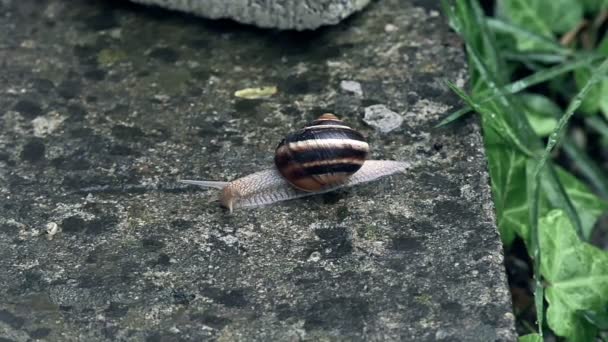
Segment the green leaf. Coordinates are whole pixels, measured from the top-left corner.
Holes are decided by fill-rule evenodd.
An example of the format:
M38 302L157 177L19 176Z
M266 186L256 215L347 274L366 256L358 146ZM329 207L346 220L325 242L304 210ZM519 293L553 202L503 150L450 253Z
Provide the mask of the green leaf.
M530 124L535 132L540 136L548 136L555 128L557 124L557 119L561 114L561 109L553 101L542 95L527 93L520 94L520 96Z
M553 39L555 33L564 33L576 27L583 18L583 8L581 4L578 0L504 0L497 2L498 6L497 11L499 16L505 18L511 23L535 34ZM521 36L516 36L519 49L524 50L542 50L544 44L540 44L535 40Z
M599 79L603 77L608 69L608 59L605 59L569 104L563 116L561 116L553 133L551 133L546 146L534 168L534 170L531 174L527 174L528 184L529 212L531 232L530 239L533 253L532 256L534 260L535 298L535 304L538 316L539 332L542 337L543 311L543 297L544 289L541 282L541 265L545 258L541 256L540 236L542 231L538 222L541 198L539 192L543 171L551 155L552 150L560 141L563 135L564 130L570 119L575 112L580 106L593 86ZM568 216L575 224L576 232L574 236L583 238L584 234L580 220L576 211L572 209L572 204L568 197L563 195L564 190L562 185L555 180L550 183L550 189L555 189L556 199L559 200L559 207L567 210ZM568 333L577 339L581 337L571 332ZM552 169L549 169L550 175L554 175ZM565 319L568 317L560 317L560 319ZM576 332L581 330L573 329ZM575 322L572 318L571 322Z
M579 240L576 233L563 211L555 210L550 212L539 221L539 239L542 256L541 261L541 271L548 285L546 289L546 299L549 304L547 311L547 321L552 330L558 335L565 337L572 341L593 341L597 333L597 329L586 319L581 315L580 311L586 311L601 312L608 303L608 253Z
M503 243L508 246L513 240L515 236L520 236L530 247L529 202L526 196L527 191L526 156L502 141L492 128L484 125L484 137L489 170L491 178L491 184L496 211L498 227ZM539 208L539 216L543 216L552 209L557 208L567 211L572 211L569 216L580 223L581 230L584 237L588 238L591 234L597 220L602 214L608 210L608 202L601 199L591 192L587 185L562 168L549 165L542 171L541 184L541 194ZM537 166L532 159L532 166ZM530 174L534 170L527 170ZM556 169L553 173L551 168Z
M582 227L583 234L587 239L591 234L592 230L597 220L608 208L608 202L601 199L591 192L587 185L567 171L561 168L556 167L557 174L560 181L563 185L579 216Z
M526 156L515 149L501 142L500 138L491 128L484 125L486 151L491 179L491 184L496 211L498 227L502 240L505 245L510 245L516 236L527 237L529 233L528 222L528 202L526 198L525 168L526 164Z
M589 237L597 220L608 208L608 203L602 200L592 193L586 185L568 172L551 164L542 170L539 198L538 211L538 216L546 215L552 209L561 209L568 213L568 217L575 222L579 222L581 231L585 237ZM518 224L514 229L517 235L521 237L529 248L533 248L529 226L528 216L519 215L509 218L512 223L516 218ZM533 191L535 186L533 176L534 169L537 165L536 161L528 158L526 166L525 176L527 180L526 187L523 191ZM525 207L528 208L531 198L529 193Z
M562 209L567 215L577 232L581 232L581 236L586 236L583 227L580 217L576 208L567 192L563 183L559 178L553 163L549 162L541 171L539 184L540 183L542 194L541 199L545 199L548 204L547 207L540 207L537 218L543 215L550 209ZM592 226L588 228L590 233Z
M521 335L518 339L518 342L543 342L541 337L539 334L533 333L534 334L530 334L522 336Z
M541 179L542 171L550 158L552 150L560 141L563 135L564 130L572 116L579 107L597 81L605 75L608 70L608 59L606 59L601 64L594 72L594 73L589 80L576 95L570 103L563 116L560 117L556 128L549 138L545 149L541 155L533 174L536 183L540 183ZM535 232L537 217L532 216L531 219L533 229L532 236L532 240L538 240L538 232ZM582 239L583 235L582 227L578 224L578 220L574 220L576 230L578 234ZM538 203L531 203L529 208L538 208ZM571 218L575 218L571 210L569 209L568 214ZM530 214L535 213L531 209ZM535 200L539 198L536 196Z

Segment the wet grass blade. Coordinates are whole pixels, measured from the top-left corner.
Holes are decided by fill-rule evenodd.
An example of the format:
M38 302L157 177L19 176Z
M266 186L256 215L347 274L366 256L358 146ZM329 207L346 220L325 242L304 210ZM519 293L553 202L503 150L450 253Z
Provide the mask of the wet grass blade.
M543 36L506 22L498 19L492 18L488 18L487 23L488 27L494 31L506 33L511 34L515 36L519 36L535 42L545 47L549 50L562 55L570 55L574 52L569 49L562 46L555 41L547 37Z
M447 86L463 100L467 105L480 114L485 116L492 127L503 140L512 144L517 149L524 154L530 157L534 157L534 154L526 145L522 144L509 125L493 112L475 102L473 99L455 85L447 81Z
M584 57L549 68L543 70L509 84L501 88L498 93L491 95L487 92L483 93L490 95L477 102L482 104L497 98L497 97L517 93L530 87L547 81L565 73L584 67L588 67L592 62L600 58L597 56L584 56ZM452 113L438 123L435 127L439 127L444 126L460 118L472 110L471 106L466 106Z
M590 64L602 58L598 56L584 56L574 60L549 68L543 70L521 79L505 86L505 91L512 94L516 93L534 85L536 85L545 82L565 73L581 68L590 66Z
M582 222L576 209L573 204L557 174L553 165L550 162L542 172L541 182L538 186L542 189L554 207L562 209L566 214L575 228L576 229L581 232L581 237L583 234Z
M436 125L435 124L435 128L441 127L449 124L457 120L472 111L472 108L469 106L464 106L464 107L452 113L443 119Z
M501 93L497 84L493 76L485 66L480 57L474 50L467 45L467 49L470 58L473 64L476 68L492 93L499 99L495 102L499 110L496 117L500 116L500 118L506 122L506 129L509 135L518 148L523 146L526 154L530 155L534 149L539 148L539 141L528 122L523 110L518 104L511 101L508 97ZM532 147L531 151L528 147Z
M541 70L545 67L536 63L552 64L564 62L568 57L564 55L560 54L542 53L526 53L508 52L504 52L503 57L507 60L522 63L529 67L533 70Z
M539 177L541 171L550 157L552 151L557 144L561 141L564 129L575 112L580 106L593 85L597 83L605 74L608 70L608 59L605 59L599 67L594 72L592 76L570 103L564 114L560 119L557 126L553 132L549 137L547 144L543 153L535 170L534 175L535 178Z
M607 199L608 197L608 179L603 171L598 167L596 163L592 160L579 148L569 138L565 137L562 146L563 150L573 162L573 163L580 172L593 186L602 198Z
M488 19L485 15L478 2L479 1L470 1L470 6L475 25L478 29L479 34L483 43L481 47L483 50L468 43L473 40L467 40L467 44L472 48L475 48L477 52L485 51L484 60L488 65L488 70L492 73L494 81L502 86L507 80L505 73L507 69L504 61L499 55L498 50L495 44L496 40L494 36L492 35L487 23Z

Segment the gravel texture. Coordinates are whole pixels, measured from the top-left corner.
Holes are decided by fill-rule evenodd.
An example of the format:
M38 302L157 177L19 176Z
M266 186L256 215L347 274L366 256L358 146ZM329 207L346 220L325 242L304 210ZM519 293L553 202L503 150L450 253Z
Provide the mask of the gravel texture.
M445 25L436 1L388 0L371 3L363 12L336 26L304 33L263 30L224 21L216 22L121 1L1 0L0 5L0 201L0 341L67 341L134 340L157 341L217 340L222 341L318 340L515 341L513 320L478 123L473 116L441 130L432 127L460 103L441 82L445 78L463 85L467 73L460 41ZM230 180L271 166L274 148L286 133L325 112L334 112L368 137L374 159L409 160L412 164L411 172L342 191L229 214L214 202L217 193L175 183L178 178ZM399 127L385 134L364 122L365 108L382 104L405 119ZM233 94L241 88L277 86L277 94L261 99L239 99ZM343 80L360 83L361 96L340 86Z

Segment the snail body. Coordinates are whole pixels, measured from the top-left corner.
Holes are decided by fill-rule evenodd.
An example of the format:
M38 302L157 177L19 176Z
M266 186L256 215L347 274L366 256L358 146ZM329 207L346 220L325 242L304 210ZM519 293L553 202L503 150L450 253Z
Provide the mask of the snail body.
M409 166L409 162L385 160L366 160L369 153L369 147L363 136L358 132L347 126L333 114L324 114L303 129L288 135L279 144L275 152L275 167L254 173L230 182L188 180L180 180L181 183L197 185L221 190L219 198L221 205L229 209L257 207L274 203L328 192L341 188L372 181L385 176L406 171Z

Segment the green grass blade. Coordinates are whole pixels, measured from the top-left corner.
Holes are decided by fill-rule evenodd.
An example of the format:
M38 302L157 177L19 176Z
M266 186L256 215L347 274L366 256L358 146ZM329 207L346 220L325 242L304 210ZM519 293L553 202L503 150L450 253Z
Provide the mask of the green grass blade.
M549 50L559 54L567 56L572 54L574 52L572 50L564 47L559 44L555 41L547 37L540 35L504 21L498 19L492 18L488 18L487 23L488 27L492 29L493 31L507 33L515 36L519 36L524 37L529 40L533 41L545 47Z
M455 121L470 112L471 112L472 108L469 106L464 106L464 107L452 113L443 119L436 125L435 124L435 128L441 127L449 124Z
M505 91L512 94L519 92L531 86L545 82L565 73L584 67L588 66L593 62L601 58L597 56L584 56L568 62L549 68L543 70L505 86Z
M514 62L519 62L524 64L532 70L541 70L545 67L536 63L554 64L557 63L561 63L567 60L568 57L564 55L547 53L524 53L504 52L503 56L506 60Z
M584 236L582 222L576 209L573 204L557 174L553 166L551 162L541 173L541 182L539 186L544 192L553 206L562 209L567 215L575 229L581 232L581 236Z
M502 139L510 143L521 152L530 157L534 157L534 153L528 149L526 145L522 144L514 133L510 126L500 119L496 114L484 107L478 104L469 96L455 85L447 81L446 85L474 110L480 114L486 116L491 126Z
M502 85L507 82L505 72L507 69L505 63L499 56L498 50L495 44L496 40L492 32L487 25L488 20L480 6L478 1L470 1L470 8L475 20L476 27L478 27L483 44L485 54L486 53L484 61L489 62L490 70L499 84ZM468 39L466 43L470 42Z
M484 98L477 103L481 104L485 103L504 95L514 94L526 89L527 88L547 81L563 74L579 68L588 66L599 57L595 56L584 56L584 57L549 68L543 70L509 84L499 89L499 92ZM452 113L438 123L435 127L439 127L444 126L456 120L472 110L471 106L466 106ZM489 95L489 92L483 92Z
M602 198L608 198L608 179L603 171L598 167L596 163L587 156L584 151L577 147L569 138L565 137L563 142L562 147L566 154L573 162L573 163L580 172L593 186Z
M501 93L493 77L486 68L479 55L467 45L467 50L469 53L470 59L491 91L498 97L497 105L499 105L500 115L495 115L500 117L507 123L505 129L512 140L518 148L523 147L522 151L526 154L530 155L534 149L539 148L539 140L529 124L522 108ZM533 150L528 149L529 145Z
M504 61L498 57L498 53L494 44L495 40L490 31L486 26L486 17L476 1L469 1L472 13L473 13L476 26L481 29L478 35L484 43L483 48L484 55L480 49L471 43L475 37L464 37L470 63L479 74L480 80L484 81L486 86L493 94L498 95L496 104L499 106L499 115L508 123L510 133L519 146L522 144L532 147L533 150L540 147L539 141L529 124L522 108L520 108L519 104L511 100L500 92L500 88L504 85L503 76L503 72L507 69L504 65Z
M454 8L450 3L449 0L441 0L441 5L443 12L445 16L448 20L448 25L457 33L461 31L461 28L458 21L455 13Z
M592 76L570 103L564 114L560 119L556 128L549 138L545 150L542 154L534 174L535 178L539 177L540 172L548 160L553 149L560 141L562 137L564 129L566 126L569 120L582 103L587 93L591 90L592 86L600 80L608 70L608 59L605 59L599 67L594 72Z

